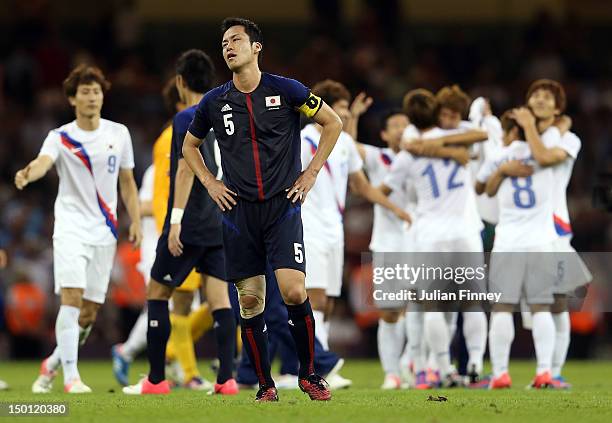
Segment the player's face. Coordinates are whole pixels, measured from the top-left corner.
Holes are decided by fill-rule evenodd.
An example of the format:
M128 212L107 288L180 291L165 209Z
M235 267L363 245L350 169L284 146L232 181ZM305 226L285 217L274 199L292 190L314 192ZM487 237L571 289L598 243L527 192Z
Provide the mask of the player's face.
M559 114L560 112L556 106L556 100L554 94L550 91L546 89L536 89L528 99L528 106L531 110L537 119L549 119Z
M234 73L246 65L257 61L258 52L261 50L261 44L257 42L252 43L245 29L242 25L237 25L229 28L222 37L222 50L224 59L229 69Z
M100 115L103 102L103 91L99 83L95 82L87 84L80 84L77 88L75 96L69 98L69 102L75 109L76 114L82 116L89 118L92 118Z
M381 139L385 142L391 147L399 146L404 131L409 124L409 121L406 115L402 114L396 114L389 117L386 121L386 125L385 129L381 131Z
M442 107L439 112L439 124L442 129L454 129L458 128L461 122L461 115L457 112L450 109L446 107Z
M332 105L332 109L336 112L342 121L343 125L346 127L351 117L349 106L349 102L346 100L339 100Z

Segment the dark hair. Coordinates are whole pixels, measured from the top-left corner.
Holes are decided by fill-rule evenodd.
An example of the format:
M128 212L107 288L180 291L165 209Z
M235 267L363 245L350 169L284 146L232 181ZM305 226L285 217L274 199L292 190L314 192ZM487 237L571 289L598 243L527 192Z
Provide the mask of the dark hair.
M101 70L97 67L85 64L81 64L72 70L68 76L63 82L63 89L66 96L71 97L75 96L79 85L85 85L93 83L98 83L101 87L103 92L109 91L111 83L107 80Z
M417 129L421 130L429 128L436 125L437 121L437 103L435 97L430 91L423 89L415 89L406 94L403 100L403 109L410 121Z
M504 133L508 133L515 128L519 129L518 130L518 135L519 140L526 140L525 134L523 129L518 123L512 116L512 109L511 109L504 112L500 118L501 126Z
M204 93L208 91L212 88L215 77L215 68L213 62L207 54L201 50L191 49L181 54L176 63L175 67L177 75L181 75L185 81L186 85L193 91L199 93Z
M176 87L176 77L171 77L166 83L162 91L162 95L164 103L166 110L170 116L174 116L177 112L176 107L177 103L181 102L178 90Z
M260 29L257 24L250 20L242 18L236 17L229 17L224 19L221 25L221 31L223 35L230 27L236 26L244 26L245 32L249 37L251 43L256 42L263 44L263 38L262 33Z
M380 126L381 130L386 130L388 125L388 120L392 117L397 115L401 115L406 116L406 115L401 109L397 108L393 108L388 110L381 114L380 121Z
M330 106L339 101L343 100L350 101L351 97L350 93L346 87L341 83L330 79L326 79L315 84L312 88L312 93L322 98L322 100Z
M559 82L549 79L540 79L533 82L530 86L527 92L526 97L526 101L528 104L529 99L535 91L540 90L540 89L550 91L553 95L555 99L555 104L557 109L562 113L566 110L566 96L565 91L563 87Z
M460 114L462 118L466 118L468 114L470 102L470 97L456 84L451 86L447 86L440 89L436 95L436 99L439 109L443 108L447 108Z

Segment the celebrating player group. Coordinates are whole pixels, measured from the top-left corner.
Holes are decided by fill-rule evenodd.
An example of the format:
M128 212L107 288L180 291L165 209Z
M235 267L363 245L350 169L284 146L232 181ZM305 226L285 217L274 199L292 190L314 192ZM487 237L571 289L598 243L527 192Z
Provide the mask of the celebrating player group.
M458 387L499 389L511 387L509 354L514 335L514 312L523 309L523 323L532 330L537 366L531 388L569 389L561 373L570 341L567 294L590 281L591 276L572 246L566 191L582 142L571 130L563 87L553 80L535 80L525 94L525 103L495 117L486 98L471 99L456 85L443 87L436 93L417 88L405 94L402 107L380 114L380 148L363 142L357 131L359 118L375 101L362 92L353 99L343 83L325 79L309 89L297 80L260 71L263 33L255 23L241 18L227 18L222 22L221 51L233 79L214 88L215 70L209 55L198 49L181 53L164 94L173 118L154 146L153 164L146 172L139 195L133 175L134 157L128 127L100 117L104 98L110 84L98 68L81 64L64 81L64 91L75 113L75 120L49 132L37 157L14 176L18 190L43 177L55 165L60 181L56 202L53 241L55 290L62 300L55 327L57 347L41 364L40 373L32 385L33 393L49 393L61 367L65 393L91 393L78 372L78 348L85 343L106 295L121 225L116 217L118 187L129 218L129 240L142 251L139 269L147 282L147 304L127 340L112 347L113 372L126 395L167 394L177 385L221 395L233 395L255 383L257 401L278 401L279 388L299 388L317 402L331 400L331 390L349 387L352 382L338 374L345 361L329 350L329 317L342 286L344 263L344 213L348 188L374 205L374 223L370 246L375 266L388 264L391 256L422 266L485 266L485 245L493 243L487 280L458 282L474 291L498 293L500 300L492 305L481 301L374 301L379 312L378 351L384 375L382 389ZM198 374L193 343L209 328L214 328L218 365L216 383L209 383ZM278 385L272 377L268 336L288 340ZM469 355L462 375L452 361L451 345L459 320ZM130 362L146 348L150 372L133 386L129 384ZM456 289L455 281L420 280L409 288L421 292ZM492 375L482 369L488 340ZM242 349L246 364L236 371L233 362ZM206 300L194 307L201 286ZM274 319L286 322L280 325L265 325Z

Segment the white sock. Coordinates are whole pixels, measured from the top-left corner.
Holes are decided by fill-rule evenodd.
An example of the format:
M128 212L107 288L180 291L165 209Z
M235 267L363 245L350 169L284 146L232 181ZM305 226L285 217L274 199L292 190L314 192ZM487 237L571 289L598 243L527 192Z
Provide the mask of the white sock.
M79 325L79 347L83 346L85 343L91 332L93 325L94 324L91 324L84 328Z
M448 327L443 312L425 312L424 326L425 338L428 345L435 358L438 369L440 371L441 377L445 377L453 371L450 361L450 356L449 345L450 343Z
M452 341L455 335L457 327L458 312L446 312L445 311L444 316L447 326L449 333L449 346Z
M409 354L413 362L414 373L417 373L425 370L425 358L423 346L424 313L420 311L414 311L406 313L406 324L408 335L408 344Z
M62 305L58 313L55 330L56 334L57 346L61 359L61 363L63 368L64 382L66 384L76 379L81 379L77 368L79 339L79 326L78 321L80 309L72 306Z
M394 323L385 322L383 319L379 319L377 337L378 351L382 367L385 374L392 374L398 376L400 375L400 358L405 340L404 322L402 319Z
M469 356L468 363L468 372L472 371L472 367L475 367L475 371L479 374L481 374L483 369L483 359L486 347L487 335L487 321L485 313L481 311L463 312L463 331Z
M321 344L324 350L329 350L328 341L328 336L327 327L324 320L324 312L316 310L313 310L313 314L315 322L315 336Z
M61 364L60 350L57 346L52 353L48 358L47 364L47 368L54 371L58 369ZM85 328L79 327L79 347L81 347L86 341L91 331L93 325L90 325Z
M555 343L552 364L552 376L557 377L561 376L561 372L566 360L568 350L570 343L570 336L571 329L569 313L568 311L563 311L565 312L551 314L552 315L556 330Z
M514 338L515 332L513 317L512 313L508 312L492 312L491 317L489 337L489 348L494 377L498 377L502 374L508 371L511 346Z
M130 333L128 338L122 346L121 353L125 359L131 362L139 354L146 349L147 343L147 329L148 321L147 312L145 309L139 316Z
M551 371L554 348L555 348L555 326L551 312L538 312L533 314L533 325L532 334L536 353L537 367L536 373L540 374L547 371Z

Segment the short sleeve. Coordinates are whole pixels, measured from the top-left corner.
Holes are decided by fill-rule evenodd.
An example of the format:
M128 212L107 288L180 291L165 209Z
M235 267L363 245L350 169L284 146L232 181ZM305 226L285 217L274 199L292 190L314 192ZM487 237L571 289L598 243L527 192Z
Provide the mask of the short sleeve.
M56 161L59 155L60 150L60 146L59 141L60 137L59 133L52 129L48 134L44 141L40 151L39 156L45 155L51 157L54 162Z
M347 146L349 154L348 161L348 173L351 174L359 171L363 169L364 163L360 156L354 141L350 135L346 134L346 140L348 145Z
M412 156L406 151L401 151L393 162L390 170L384 180L384 184L394 191L402 191L404 184L409 177L409 171L412 160Z
M420 134L418 130L414 125L410 124L405 128L403 133L402 136L402 140L405 141L405 140L418 139L420 138Z
M375 172L376 170L382 163L380 160L381 149L377 147L370 145L366 144L362 144L365 152L364 163L365 170L369 172Z
M481 166L476 176L476 181L482 183L486 183L487 181L496 170L497 166L493 160L486 160Z
M155 170L153 164L147 168L143 176L141 187L139 191L139 197L140 201L153 201L154 182Z
M124 142L123 149L121 157L120 166L121 169L133 169L135 166L133 149L131 137L129 131L126 127L122 127Z
M183 143L187 132L190 127L190 123L193 123L190 119L190 115L184 112L176 114L173 120L172 133L172 143L174 143L179 158L183 158L182 149ZM197 137L201 139L207 137L208 131L207 131L202 138Z
M212 91L204 96L198 105L196 109L195 114L188 128L188 130L192 135L201 140L205 138L212 126L212 125L208 110L208 104L212 97Z
M301 156L302 170L306 169L312 160L313 155L313 148L311 143L308 139L307 135L301 133Z
M566 151L568 155L575 159L576 159L581 148L581 142L578 136L571 132L567 132L562 136L558 147Z

